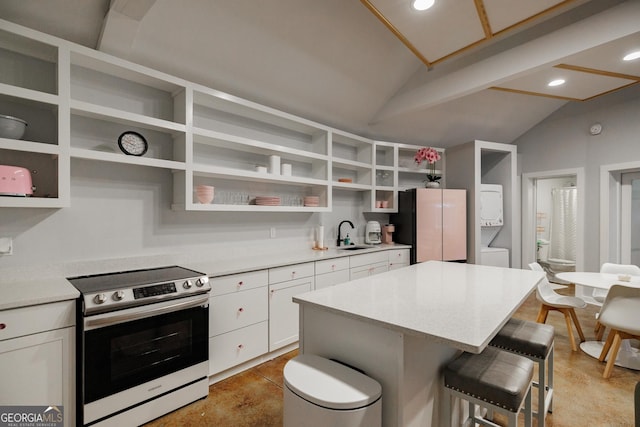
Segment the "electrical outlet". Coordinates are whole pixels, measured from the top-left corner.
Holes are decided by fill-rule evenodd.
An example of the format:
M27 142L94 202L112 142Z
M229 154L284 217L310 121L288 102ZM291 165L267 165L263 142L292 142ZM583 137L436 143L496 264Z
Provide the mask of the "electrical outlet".
M275 238L276 236L276 229L275 227L271 227L270 230L270 238Z
M0 237L0 255L12 255L13 253L13 247L12 238L10 237Z

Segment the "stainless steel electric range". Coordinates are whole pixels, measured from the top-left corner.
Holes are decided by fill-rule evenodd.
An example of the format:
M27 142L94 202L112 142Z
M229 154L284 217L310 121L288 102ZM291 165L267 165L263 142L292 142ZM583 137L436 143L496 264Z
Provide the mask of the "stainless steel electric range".
M210 286L208 278L205 274L177 266L76 277L67 279L82 293L78 302L77 336L78 421L82 426L110 426L139 425L206 396L208 391L208 305Z

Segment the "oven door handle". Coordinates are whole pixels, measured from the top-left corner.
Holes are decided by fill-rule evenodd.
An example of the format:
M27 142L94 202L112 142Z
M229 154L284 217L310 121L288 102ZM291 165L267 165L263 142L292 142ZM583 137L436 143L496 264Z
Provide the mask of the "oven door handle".
M84 329L85 331L127 322L151 317L169 313L200 306L207 305L209 300L209 294L180 299L177 303L175 300L159 303L155 303L114 312L87 317L84 320Z

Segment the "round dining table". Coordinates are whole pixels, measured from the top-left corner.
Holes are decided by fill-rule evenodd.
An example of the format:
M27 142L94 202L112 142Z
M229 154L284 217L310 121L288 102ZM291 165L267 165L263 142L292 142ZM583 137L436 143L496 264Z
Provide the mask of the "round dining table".
M627 276L615 274L592 272L566 272L556 274L556 277L573 284L587 287L608 290L615 284L633 287L640 287L640 276ZM614 365L636 370L640 370L640 350L631 345L631 340L624 339ZM595 341L586 341L580 344L580 349L587 354L595 358L599 357L605 342Z

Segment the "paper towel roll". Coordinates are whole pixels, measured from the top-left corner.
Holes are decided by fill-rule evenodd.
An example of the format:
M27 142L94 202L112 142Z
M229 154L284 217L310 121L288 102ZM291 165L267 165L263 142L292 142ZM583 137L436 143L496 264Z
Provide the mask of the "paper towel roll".
M269 171L271 174L280 175L280 156L275 155L271 155L269 159Z
M317 229L317 237L316 235L317 247L320 248L324 248L324 226L320 225Z

